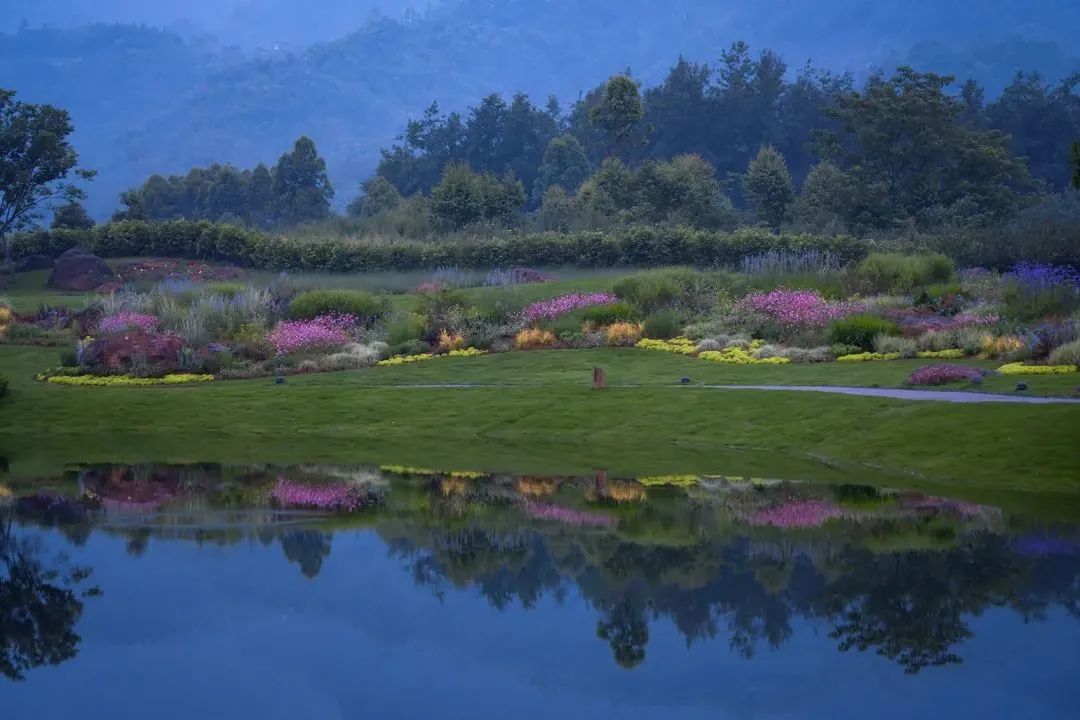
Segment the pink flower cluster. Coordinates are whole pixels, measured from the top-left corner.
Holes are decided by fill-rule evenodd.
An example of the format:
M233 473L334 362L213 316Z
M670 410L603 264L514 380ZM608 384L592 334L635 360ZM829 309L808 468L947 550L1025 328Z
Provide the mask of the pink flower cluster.
M98 331L103 334L117 333L135 329L150 333L158 326L158 319L155 315L130 312L120 312L101 319L98 326Z
M932 365L920 368L913 372L906 381L910 385L941 385L953 382L964 381L972 381L983 378L980 370L968 366L943 364L941 365Z
M757 526L773 526L781 528L800 528L820 526L829 520L850 515L839 507L828 502L817 500L794 500L785 502L776 506L757 511L747 518L750 525Z
M745 297L736 304L734 311L736 315L758 314L766 316L786 329L799 329L823 327L832 321L864 310L863 306L857 303L837 302L828 302L817 291L776 289L768 293L753 293Z
M266 337L280 355L300 350L321 347L331 347L343 345L349 341L349 333L358 325L358 320L355 316L346 314L331 314L319 316L311 320L282 322Z
M611 304L617 301L616 295L610 293L603 292L583 294L578 293L565 295L533 303L523 309L521 316L526 322L533 322L544 319L553 319L585 307Z
M532 517L544 520L550 520L571 525L607 527L613 524L615 520L607 515L583 512L562 506L553 504L529 502L526 506L526 513Z
M369 492L356 485L343 483L322 485L307 485L280 478L269 494L270 499L281 506L323 510L352 512L371 504L373 498Z

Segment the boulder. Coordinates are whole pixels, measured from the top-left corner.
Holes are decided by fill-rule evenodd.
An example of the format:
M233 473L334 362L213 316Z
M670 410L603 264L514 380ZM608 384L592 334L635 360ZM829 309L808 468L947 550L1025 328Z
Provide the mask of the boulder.
M115 278L113 271L103 260L82 246L74 246L57 258L48 282L49 286L57 289L86 292L90 291Z

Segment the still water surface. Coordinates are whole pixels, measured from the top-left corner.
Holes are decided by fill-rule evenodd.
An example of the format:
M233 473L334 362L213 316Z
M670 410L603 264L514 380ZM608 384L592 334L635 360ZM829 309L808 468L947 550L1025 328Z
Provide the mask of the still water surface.
M403 467L84 466L48 481L0 481L0 703L4 718L552 718L747 718L1076 717L1080 688L1080 525L920 493L739 478L680 476L639 479L523 477Z

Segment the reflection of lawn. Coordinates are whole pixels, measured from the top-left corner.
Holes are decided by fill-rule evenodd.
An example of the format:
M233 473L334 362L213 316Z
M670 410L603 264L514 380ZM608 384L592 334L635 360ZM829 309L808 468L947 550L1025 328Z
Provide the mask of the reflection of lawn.
M65 462L124 461L381 462L557 474L587 474L600 467L617 476L711 473L923 488L1000 506L997 492L1038 490L1060 492L1065 503L1075 508L1080 486L1075 454L1080 432L1080 406L976 405L972 406L821 395L707 390L667 386L692 367L695 379L717 382L776 382L781 371L795 374L789 382L820 382L833 371L832 382L898 384L906 373L905 363L869 363L852 368L802 367L774 368L720 367L668 354L613 350L515 354L475 359L449 359L413 366L290 378L284 387L267 380L216 383L201 387L149 389L55 387L32 381L34 371L55 363L55 351L0 346L0 369L12 378L9 396L0 401L0 451L18 475L51 474ZM443 389L377 387L423 382L514 382L522 387ZM592 365L605 366L610 382L641 384L598 392L587 389Z

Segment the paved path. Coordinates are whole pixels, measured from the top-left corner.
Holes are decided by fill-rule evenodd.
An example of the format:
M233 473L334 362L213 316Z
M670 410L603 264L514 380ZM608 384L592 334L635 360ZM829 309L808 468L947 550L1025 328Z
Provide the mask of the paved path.
M962 403L986 403L991 402L1033 404L1080 404L1080 398L1068 398L994 394L962 391L899 389L859 387L757 385L756 385L697 385L712 389L815 392L871 397L878 397L919 401L932 401Z
M1046 397L1015 394L1011 395L962 391L902 389L886 388L828 386L693 384L685 387L699 389L813 392L868 397L878 397L914 401L934 401L966 404L977 403L1060 404L1080 404L1080 398ZM370 385L366 387L409 389L489 389L540 388L544 385L516 384L474 384L470 383L454 384L437 384ZM666 387L660 385L611 384L611 388L641 387ZM683 387L667 385L667 387Z

